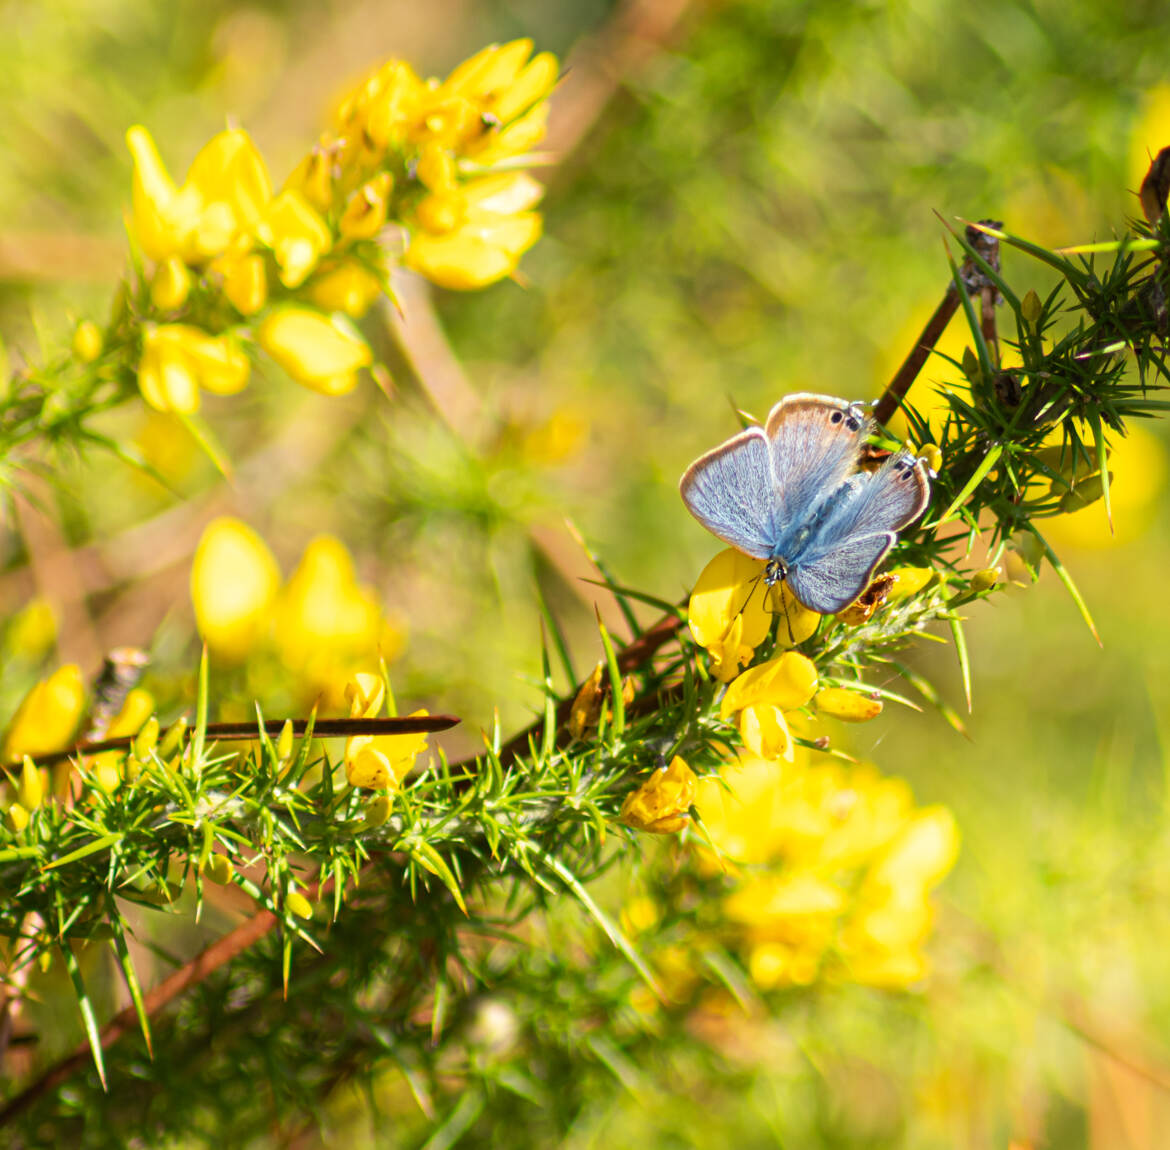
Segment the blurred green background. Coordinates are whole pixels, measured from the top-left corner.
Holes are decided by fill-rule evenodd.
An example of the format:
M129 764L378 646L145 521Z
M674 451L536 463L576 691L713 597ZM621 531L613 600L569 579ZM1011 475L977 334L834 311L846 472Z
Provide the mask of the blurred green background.
M76 318L104 316L124 255L130 164L121 137L130 123L146 123L176 177L227 117L251 131L279 182L322 127L330 103L362 70L393 54L440 74L485 42L527 34L572 64L554 102L545 238L522 263L526 283L434 300L445 334L424 328L407 286L405 336L414 370L390 355L397 388L332 401L275 381L208 405L208 419L238 468L226 485L177 426L135 410L117 414L110 429L140 442L184 500L106 458L74 459L55 501L61 534L9 519L0 542L0 609L11 615L36 592L64 604L59 656L86 664L117 643L154 645L156 690L181 705L196 647L185 585L195 541L214 513L234 513L262 532L287 573L314 534L335 533L407 636L393 674L401 704L451 710L466 720L444 746L465 754L498 705L505 732L523 725L538 703L538 583L569 627L579 671L598 657L588 563L563 522L570 519L621 582L669 599L683 595L717 546L685 512L675 486L686 463L736 429L734 406L760 415L790 389L870 398L890 376L947 284L943 220L989 218L1049 246L1107 238L1123 228L1150 155L1170 141L1170 8L1150 2L838 2L606 3L601 0L269 3L44 0L0 5L0 332L14 367L65 345ZM1170 702L1164 430L1155 425L1115 448L1118 533L1110 537L1099 505L1051 533L1091 606L1105 646L1098 648L1052 573L971 611L974 706L965 740L932 714L890 713L855 732L850 749L911 781L920 802L948 803L964 831L964 855L942 893L932 981L910 995L841 988L804 995L778 1023L754 1022L724 1054L740 1071L706 1092L661 1081L655 1101L599 1100L570 1143L823 1147L1161 1147L1170 1114L1170 822ZM923 642L913 659L957 706L962 696L952 651ZM1051 285L1039 267L1008 252L1005 273L1017 290ZM32 668L7 667L1 691L6 715L31 680ZM952 370L937 357L927 365L915 398ZM965 346L960 315L943 343L954 356Z

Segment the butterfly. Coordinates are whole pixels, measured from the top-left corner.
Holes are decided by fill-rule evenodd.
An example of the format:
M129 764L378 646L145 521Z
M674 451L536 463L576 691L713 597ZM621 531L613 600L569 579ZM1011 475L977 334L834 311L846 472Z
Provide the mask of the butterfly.
M681 478L680 493L690 512L711 532L745 554L767 562L763 578L769 587L783 581L802 604L820 614L835 614L859 596L902 529L921 516L930 498L927 465L906 449L892 453L876 471L858 470L862 452L874 424L862 404L803 392L784 397L773 407L764 426L752 426L694 461Z

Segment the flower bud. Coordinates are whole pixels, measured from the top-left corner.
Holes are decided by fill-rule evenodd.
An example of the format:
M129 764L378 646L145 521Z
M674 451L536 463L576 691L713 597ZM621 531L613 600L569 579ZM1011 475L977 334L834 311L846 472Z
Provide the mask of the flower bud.
M276 756L281 763L285 763L291 758L294 746L294 728L291 720L286 720L282 728L276 744Z
M153 278L150 292L151 300L155 307L163 312L179 310L187 300L191 284L191 275L185 263L177 257L170 257L159 265Z
M392 799L390 795L381 794L375 796L367 803L364 816L357 829L361 832L375 829L385 824L392 808Z
M30 812L37 809L41 804L45 792L44 780L40 771L29 756L24 755L20 778L16 793L19 804Z
M214 852L208 855L201 872L206 879L219 885L228 885L232 880L234 873L234 867L230 859L220 853Z
M1030 289L1021 300L1021 316L1027 326L1032 332L1036 332L1044 310L1042 302L1036 291Z
M942 465L942 453L939 447L933 443L925 443L918 449L917 457L923 461L930 472L937 474Z
M371 350L355 331L336 317L331 318L311 309L295 305L287 305L274 310L261 324L257 334L261 346L296 382L327 395L344 395L356 386L358 370L372 362Z
M135 738L133 745L133 753L135 758L142 762L147 761L158 743L160 727L157 717L152 715L143 725Z
M971 590L978 593L991 589L999 582L1000 574L998 568L985 568L974 573L970 580Z
M313 914L313 906L306 897L294 888L287 892L285 898L285 907L293 914L303 919L310 919Z
M88 320L79 323L74 332L72 343L73 354L82 363L91 363L99 357L103 348L103 338L102 333L96 324Z
M30 818L29 813L19 802L12 802L5 814L5 823L9 830L15 834L21 833L27 826Z
M857 723L869 721L878 716L884 708L881 700L853 690L842 688L829 687L818 692L813 701L818 713L832 716L842 721Z

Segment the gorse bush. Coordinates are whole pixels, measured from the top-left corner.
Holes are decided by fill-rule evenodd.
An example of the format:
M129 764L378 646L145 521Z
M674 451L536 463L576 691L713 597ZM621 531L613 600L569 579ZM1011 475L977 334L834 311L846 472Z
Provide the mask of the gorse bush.
M765 562L728 548L713 555L687 599L620 583L593 557L629 635L600 622L590 667L577 664L555 606L542 599L541 713L525 731L487 730L482 752L455 761L428 738L456 721L415 706L399 717L389 667L408 641L409 619L386 609L334 534L314 538L287 579L261 533L232 515L206 525L189 572L194 616L205 650L191 706L176 679L144 688L141 659L123 650L94 689L74 664L49 668L8 719L0 878L7 1044L33 1004L72 994L86 1041L72 1054L50 1044L10 1089L2 1120L27 1144L95 1145L298 1138L357 1104L359 1086L401 1144L449 1145L465 1134L539 1144L566 1135L605 1082L644 1092L671 1067L734 1082L732 1015L787 1017L846 983L898 994L930 977L935 894L959 853L959 828L946 806L918 806L907 783L848 753L847 723L881 723L887 706L932 707L959 732L963 718L913 662L916 643L940 638L951 646L971 703L966 631L973 605L1053 567L1091 629L1090 611L1049 539L1047 524L1092 504L1112 515L1111 449L1132 421L1167 407L1149 395L1164 376L1166 215L1158 163L1142 193L1147 217L1120 240L1053 252L984 221L948 235L951 280L934 319L878 404L861 466L876 467L908 442L914 467L931 471L930 500L857 597L832 615L813 612L782 582L765 586ZM341 100L329 129L278 189L248 133L232 127L208 142L177 185L146 127L130 128L132 266L105 323L80 322L69 351L14 373L0 402L1 481L18 495L41 473L64 476L66 448L111 452L128 467L159 471L102 420L108 410L140 402L179 418L221 470L227 459L202 395L231 396L281 374L341 405L365 375L392 393L375 326L403 270L445 288L474 290L513 276L541 232L541 186L533 177L559 63L520 40L483 49L440 82L392 60ZM947 318L962 309L971 347L949 365L949 385L920 403L911 386ZM33 603L6 628L8 664L40 665L52 644L52 604ZM1046 296L1014 290L1000 254L1042 263L1054 281ZM172 954L172 924L211 932L191 958ZM153 950L173 958L173 973L145 986L139 968ZM271 683L293 714L263 713ZM112 952L124 992L97 956Z

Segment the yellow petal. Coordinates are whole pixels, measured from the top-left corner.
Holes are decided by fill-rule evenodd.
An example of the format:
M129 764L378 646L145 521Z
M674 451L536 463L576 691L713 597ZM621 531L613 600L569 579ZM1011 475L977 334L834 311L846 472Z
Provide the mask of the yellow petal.
M688 620L691 632L697 642L710 650L722 645L720 679L726 681L733 678L739 666L749 661L753 652L766 638L772 625L772 616L767 608L762 580L764 564L730 548L716 555L702 571L689 601ZM735 651L726 651L726 642L735 627Z
M332 244L332 236L328 227L311 205L298 192L286 189L273 199L263 217L256 226L256 235L272 249L280 271L281 282L287 287L294 288L303 283L315 266L319 257L329 251Z
M65 748L72 743L86 706L86 693L79 666L67 664L34 686L21 702L8 727L3 742L3 757L5 761L16 761L27 755L35 756Z
M926 567L900 567L892 570L888 573L896 577L896 581L888 592L887 599L892 602L911 597L924 588L930 581L934 575L933 569Z
M470 212L477 211L510 216L525 212L539 202L544 193L544 187L526 173L518 172L489 176L463 184L459 191Z
M280 584L280 572L275 559L260 536L240 520L224 517L212 521L204 531L196 550L191 573L191 593L199 633L218 657L232 661L242 661L257 644L267 625L270 611Z
M341 311L355 318L364 316L372 304L383 293L383 280L359 263L349 261L315 277L308 286L308 296L311 302L326 312Z
M354 372L372 362L370 348L346 325L315 310L295 305L287 305L274 310L261 324L257 334L260 345L297 382L326 394L337 393L338 381L344 381L347 389L355 381Z
M934 886L949 872L957 859L959 847L959 832L953 816L946 807L937 806L920 810L894 841L884 856L867 877L867 886L875 886L897 891L918 890Z
M354 718L369 718L378 716L381 712L385 698L385 682L381 676L368 673L358 673L346 684L345 695L350 702L350 716Z
M517 259L503 250L476 237L458 232L444 236L431 235L420 231L412 237L404 262L408 266L439 286L457 290L471 290L487 286L508 276L515 270Z
M795 745L782 711L777 707L766 704L755 704L744 707L739 716L740 733L746 747L755 754L764 759L793 761Z
M739 676L728 688L721 703L721 716L725 718L751 704L766 703L788 712L806 705L816 692L818 681L815 665L806 656L794 651L788 651L766 663L750 668Z
M777 617L777 641L780 646L785 647L795 646L809 638L817 629L821 616L797 600L785 583L774 584L767 599L768 606Z
M557 82L560 69L556 56L548 52L538 54L528 63L507 88L491 103L491 111L503 124L507 124L546 96Z
M260 255L254 253L235 257L229 256L218 262L216 268L223 276L222 288L225 296L242 315L249 316L259 311L267 303L268 289L264 258Z
M221 203L229 210L232 218L232 230L250 230L259 221L272 197L271 182L263 159L246 131L230 129L216 135L197 155L188 173L186 184L197 189L205 205Z
M191 276L186 264L176 257L172 256L163 261L156 270L151 286L151 300L154 306L164 311L178 310L185 303L191 286Z

